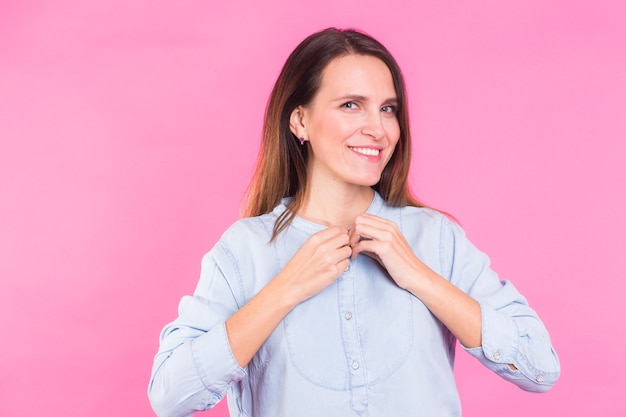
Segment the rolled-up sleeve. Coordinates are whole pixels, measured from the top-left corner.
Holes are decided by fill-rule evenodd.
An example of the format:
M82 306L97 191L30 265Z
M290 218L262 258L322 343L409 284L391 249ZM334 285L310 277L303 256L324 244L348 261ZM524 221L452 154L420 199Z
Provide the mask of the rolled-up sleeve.
M546 328L536 313L529 305L527 301L509 281L500 280L496 273L490 269L489 258L470 242L461 227L443 218L440 250L442 266L451 282L476 300L480 305L482 320L482 346L470 349L462 347L484 365L505 379L514 383L524 390L535 392L545 392L555 384L560 374L560 364ZM516 369L512 369L509 364L513 365Z
M203 258L201 276L194 296L184 296L179 305L179 314L177 319L165 327L161 334L159 350L155 358L148 392L151 404L157 415L161 417L179 417L191 415L195 411L210 409L223 398L231 384L246 377L246 371L237 364L230 347L224 323L239 307L230 285L225 277L224 269L233 269L226 256L219 256L222 249L218 245Z

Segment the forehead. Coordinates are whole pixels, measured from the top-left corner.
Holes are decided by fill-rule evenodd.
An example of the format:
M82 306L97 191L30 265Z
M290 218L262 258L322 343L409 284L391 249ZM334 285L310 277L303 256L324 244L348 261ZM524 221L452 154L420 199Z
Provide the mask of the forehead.
M323 95L328 94L332 95L355 94L362 95L374 98L383 97L387 99L396 97L396 93L392 75L390 70L384 62L378 58L367 55L346 55L334 59L326 66L322 73L320 88L318 94Z

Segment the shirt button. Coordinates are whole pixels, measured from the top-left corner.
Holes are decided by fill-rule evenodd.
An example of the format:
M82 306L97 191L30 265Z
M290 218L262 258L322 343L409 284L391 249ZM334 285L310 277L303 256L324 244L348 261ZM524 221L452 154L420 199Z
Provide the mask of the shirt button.
M358 362L354 361L352 364L352 368L355 370L357 370L359 367L360 366Z
M538 376L537 374L536 381L539 383L543 382L544 378L542 374L539 374Z
M346 272L350 270L351 265L349 264L346 268L344 272Z
M350 312L346 312L344 316L344 317L346 320L350 320L352 317L352 313Z
M500 352L498 351L497 351L493 354L493 358L497 361L500 360L501 356Z

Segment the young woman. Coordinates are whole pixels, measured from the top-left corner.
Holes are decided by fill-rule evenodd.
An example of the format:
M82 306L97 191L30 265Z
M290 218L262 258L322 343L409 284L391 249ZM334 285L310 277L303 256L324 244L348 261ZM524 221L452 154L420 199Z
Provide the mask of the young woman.
M276 83L267 108L261 154L250 189L247 217L235 223L203 259L201 277L194 295L182 298L178 318L163 330L149 388L151 404L159 416L182 416L211 408L228 393L230 416L297 417L318 416L461 416L453 372L456 340L484 365L527 391L547 391L559 377L559 363L544 325L511 283L500 280L489 268L489 259L469 242L458 225L412 198L407 185L411 147L404 83L397 63L380 43L365 34L351 30L329 29L309 36L290 55Z

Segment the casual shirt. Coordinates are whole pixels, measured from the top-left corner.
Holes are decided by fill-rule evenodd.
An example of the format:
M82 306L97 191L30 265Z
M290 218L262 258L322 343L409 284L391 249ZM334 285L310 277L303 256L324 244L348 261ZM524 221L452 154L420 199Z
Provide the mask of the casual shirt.
M190 416L194 411L210 409L227 394L230 417L409 416L461 416L461 409L453 373L456 339L416 296L398 287L378 262L363 254L352 260L347 270L332 284L318 294L296 306L281 322L261 347L245 369L238 365L231 350L224 322L273 279L309 237L325 227L298 217L270 244L274 222L286 208L284 200L272 213L240 220L230 227L203 260L200 279L194 295L182 297L177 319L164 328L149 387L149 395L154 409L160 417ZM479 302L482 319L482 346L465 350L503 378L528 391L546 391L556 382L561 368L545 327L525 299L509 281L501 281L489 267L489 258L471 244L459 226L434 210L424 208L387 206L377 193L367 212L395 222L419 259L433 270Z

